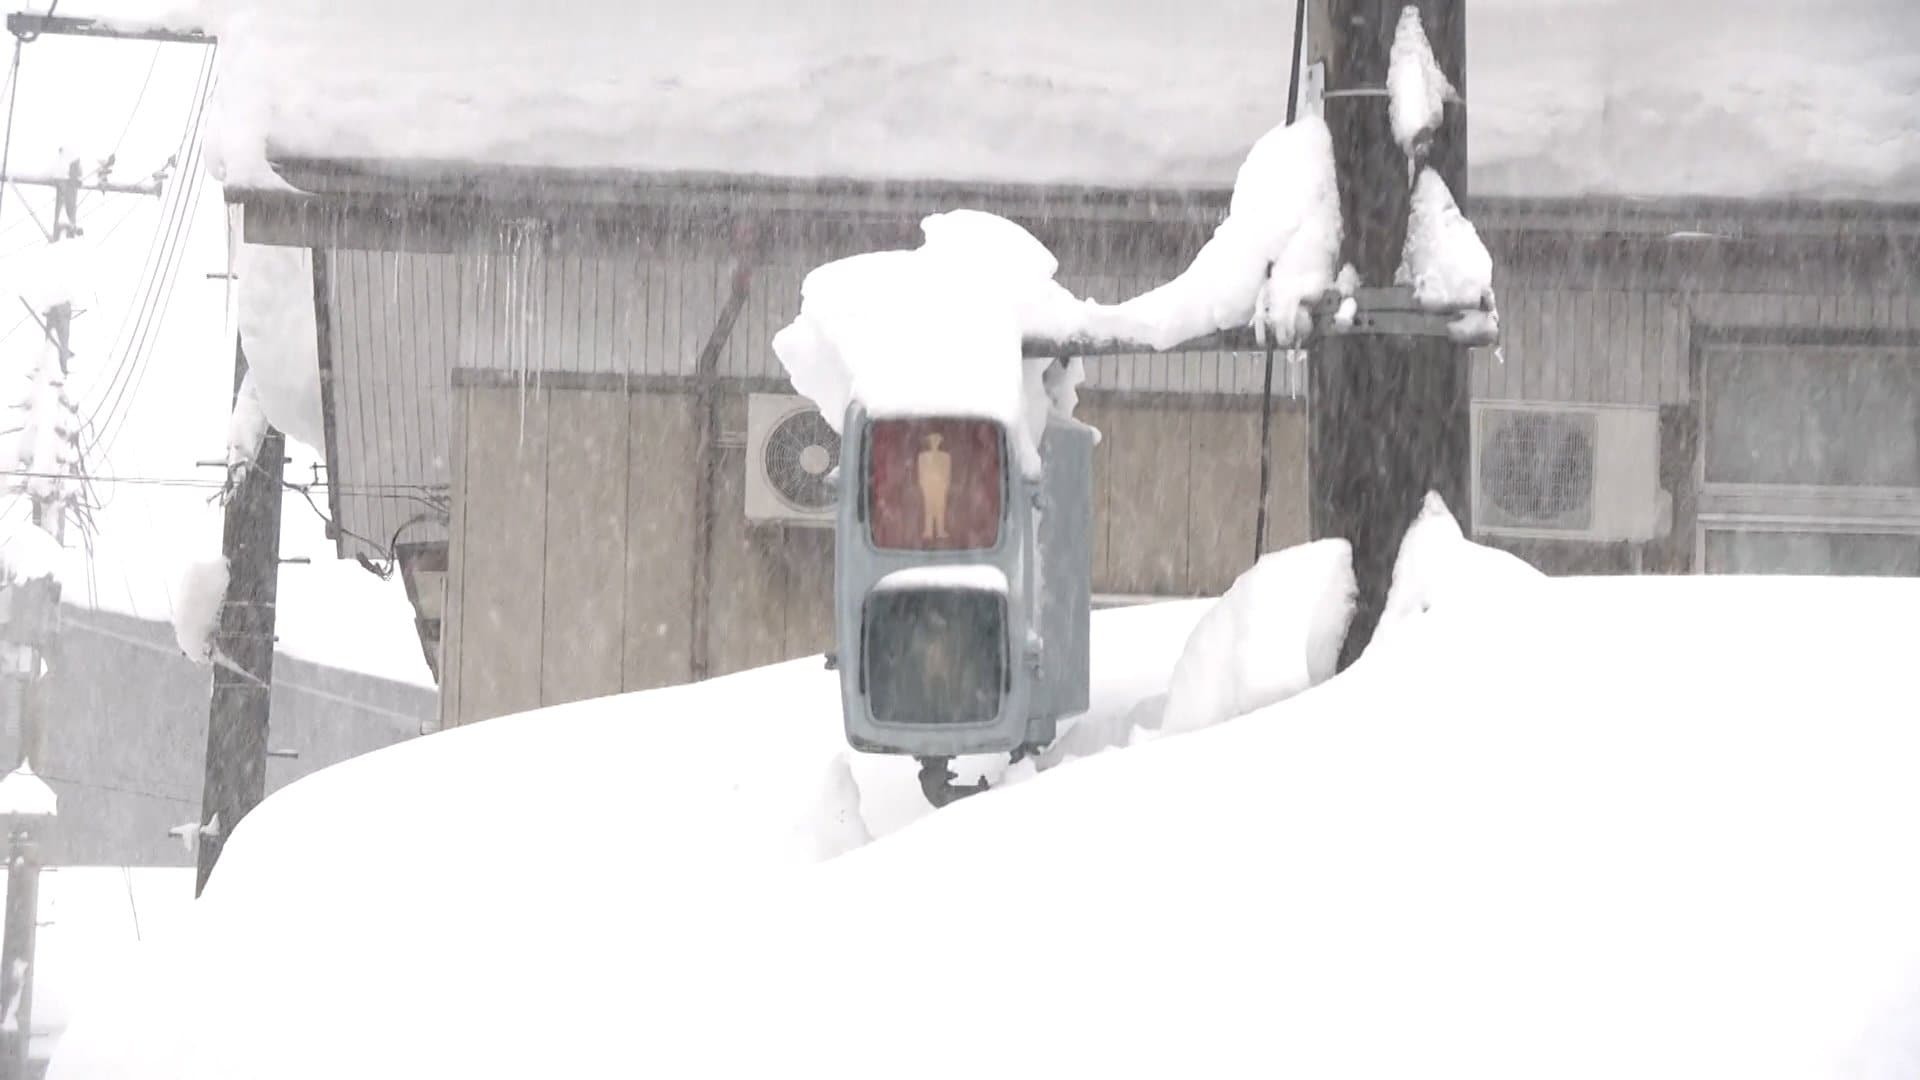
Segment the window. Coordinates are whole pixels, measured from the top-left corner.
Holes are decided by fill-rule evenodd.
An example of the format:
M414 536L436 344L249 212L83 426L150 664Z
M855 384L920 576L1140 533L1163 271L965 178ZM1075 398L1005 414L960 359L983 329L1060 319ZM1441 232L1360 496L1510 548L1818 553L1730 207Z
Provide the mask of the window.
M1920 533L1903 534L1745 528L1712 528L1705 533L1705 571L1711 573L1867 576L1920 576Z
M1785 349L1774 347L1709 351L1703 370L1705 478L1706 483L1889 488L1920 488L1920 362L1910 353L1848 349Z
M1707 573L1920 576L1920 349L1842 345L1729 344L1710 346L1702 355L1700 374L1702 425L1697 565Z

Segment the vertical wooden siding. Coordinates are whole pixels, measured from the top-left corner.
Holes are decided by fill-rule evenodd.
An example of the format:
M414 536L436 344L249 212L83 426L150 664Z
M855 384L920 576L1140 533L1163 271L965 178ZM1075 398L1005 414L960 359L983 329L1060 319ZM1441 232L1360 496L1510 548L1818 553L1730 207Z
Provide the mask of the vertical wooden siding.
M452 371L460 369L514 373L535 384L545 372L640 376L687 376L724 303L732 262L727 252L679 237L647 250L584 253L527 251L517 256L336 250L327 253L337 468L337 509L344 528L382 543L424 508L416 495L444 492L450 481ZM1258 354L1209 353L1174 356L1105 357L1089 365L1088 389L1122 392L1253 395L1261 388L1262 356ZM757 266L747 303L718 361L722 379L779 380L785 377L770 347L772 337L798 310L801 282L813 263L785 255ZM1099 299L1116 300L1161 282L1181 268L1173 263L1062 275L1067 285ZM1276 365L1275 392L1282 399L1303 394L1304 368L1282 361ZM350 540L347 553L380 554L373 546ZM413 540L439 534L439 526L427 525Z
M1819 292L1698 292L1560 287L1529 288L1523 281L1504 285L1501 291L1503 347L1475 350L1473 391L1477 399L1652 405L1686 404L1692 395L1687 377L1692 326L1842 330L1902 330L1920 327L1920 305L1909 292L1843 296Z
M691 491L695 428L690 394L480 386L455 386L453 473L457 477L447 619L443 631L443 723L450 725L582 698L682 682L690 677L693 534ZM1243 406L1168 407L1126 404L1124 398L1086 405L1083 416L1104 431L1096 459L1095 588L1103 593L1218 594L1251 562L1259 413ZM717 675L822 651L831 645L832 534L824 529L749 525L744 516L745 449L720 449L708 648ZM1270 550L1304 538L1305 433L1303 412L1285 407L1274 414L1275 470ZM726 396L720 402L721 431L744 429L745 397Z

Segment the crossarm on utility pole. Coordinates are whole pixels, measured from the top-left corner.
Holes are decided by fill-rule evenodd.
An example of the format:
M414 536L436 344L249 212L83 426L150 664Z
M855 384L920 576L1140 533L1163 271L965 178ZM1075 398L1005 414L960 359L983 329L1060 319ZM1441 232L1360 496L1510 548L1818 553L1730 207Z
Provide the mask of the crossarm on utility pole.
M156 180L129 183L80 180L76 182L68 177L32 174L24 175L15 174L0 177L0 181L17 185L41 186L59 188L72 188L79 191L95 191L108 193L156 196L163 193L162 185Z

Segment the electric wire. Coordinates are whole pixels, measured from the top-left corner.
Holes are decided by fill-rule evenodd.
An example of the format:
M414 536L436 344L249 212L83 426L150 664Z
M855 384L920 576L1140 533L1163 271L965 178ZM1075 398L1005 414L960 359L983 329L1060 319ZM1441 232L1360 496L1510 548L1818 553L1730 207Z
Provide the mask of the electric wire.
M142 299L131 330L126 330L116 371L117 387L110 384L86 422L94 437L86 449L102 458L108 457L131 412L151 361L153 333L165 315L191 233L195 207L204 177L201 173L199 134L213 86L211 75L213 49L209 49L203 62L195 109L183 138L189 181L172 189L175 194L160 232L160 254Z
M4 140L0 142L0 209L4 209L4 193L10 182L3 179L9 175L11 139L21 57L25 39L16 36L16 43L9 69L6 97L7 105Z
M116 158L125 139L139 113L157 66L161 51L162 43L156 42L153 47L148 66L134 104L130 111L121 131L115 140L110 157Z
M118 357L104 389L95 398L96 403L86 420L87 429L97 434L103 412L117 398L130 374L133 355L126 349L129 327L134 323L137 311L143 318L157 286L157 276L165 261L165 241L181 192L176 188L169 190L163 201L159 219L142 260L139 294L124 309L109 346L109 353ZM185 147L193 129L190 117L182 129L181 148ZM205 74L204 57L202 72L195 85L196 96L202 91Z
M89 416L88 425L94 432L94 446L101 443L144 360L136 342L143 340L169 275L169 267L177 263L180 225L183 213L190 213L190 202L197 194L197 175L190 175L188 184L173 189L163 208L163 219L150 250L159 254L146 268L151 272L145 279L139 303L129 307L116 334L113 348L119 350L120 360L116 365L115 386L111 384ZM207 82L211 58L203 58L201 75L196 84L196 109L182 133L182 150L188 150L187 168L196 168L198 122L210 87Z

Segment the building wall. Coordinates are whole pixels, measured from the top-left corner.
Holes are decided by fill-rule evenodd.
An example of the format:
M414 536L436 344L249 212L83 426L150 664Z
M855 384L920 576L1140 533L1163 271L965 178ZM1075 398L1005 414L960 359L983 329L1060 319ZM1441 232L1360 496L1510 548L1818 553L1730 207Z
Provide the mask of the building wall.
M35 764L59 796L59 818L41 834L40 855L47 865L192 866L192 854L166 830L199 819L208 719L209 673L179 652L170 625L68 605L63 611L58 643L45 682L48 723L44 759ZM282 654L275 658L270 748L296 752L296 756L269 758L266 787L270 793L318 769L417 735L435 717L435 691L317 665ZM17 737L16 701L0 701L6 720L6 753L12 753Z
M724 229L678 224L677 210L620 238L516 232L403 253L338 245L318 260L327 310L326 384L338 518L357 537L453 538L443 656L447 722L688 678L702 649L712 674L823 649L830 558L822 534L799 528L748 527L742 512L744 394L785 389L769 340L795 313L808 268L854 252L917 242L913 220L859 232L784 233L756 252L743 309L713 357L715 516L707 629L695 643L692 507L699 355L722 320L740 245ZM1491 227L1505 342L1473 357L1475 400L1646 405L1661 410L1660 484L1673 496L1673 530L1650 545L1496 539L1552 573L1695 569L1696 357L1714 335L1733 328L1900 335L1920 330L1920 284L1905 240L1884 242L1839 220L1796 225L1769 239ZM1107 435L1098 453L1095 588L1108 593L1187 595L1221 590L1251 557L1261 356L1213 353L1092 360L1081 414ZM1061 281L1082 293L1113 301L1172 276L1190 256L1196 237L1045 219L1028 222L1061 259ZM1303 366L1280 362L1274 425L1273 545L1306 537ZM448 524L421 510L424 502L452 508Z
M1920 267L1872 241L1835 231L1766 244L1655 240L1604 245L1571 237L1492 237L1504 335L1500 349L1475 349L1473 385L1475 400L1640 405L1661 408L1661 486L1673 496L1673 523L1669 534L1643 546L1531 539L1489 538L1552 573L1696 572L1698 563L1700 408L1697 371L1701 356L1731 334L1813 348L1823 343L1873 342L1920 361Z
M360 537L383 541L401 531L414 542L444 537L444 526L432 512L452 481L451 441L454 372L490 373L536 384L551 374L637 381L656 386L694 378L696 360L726 305L734 261L723 243L667 234L644 250L584 250L435 253L326 249L318 260L329 316L324 379L335 447L333 509L345 531L344 554L382 555ZM745 305L714 360L714 378L771 389L786 381L769 342L796 315L804 274L836 251L778 252L755 265ZM1179 356L1108 356L1089 363L1088 393L1257 396L1264 357L1250 353L1198 353ZM1060 280L1084 295L1118 301L1176 274L1181 261L1144 252L1127 272L1067 271ZM1276 393L1282 397L1304 393L1304 370L1298 364L1277 364Z
M624 381L560 376L523 387L465 374L454 379L452 542L441 672L443 723L453 725L572 700L683 682L694 674L697 546L692 477L697 467L693 394L624 386ZM1258 482L1258 413L1252 401L1191 394L1163 401L1094 393L1079 414L1103 432L1095 463L1094 589L1116 594L1193 595L1220 592L1250 563ZM717 675L826 650L831 646L832 533L829 529L748 523L744 511L746 398L732 391L717 399L720 439L715 465L714 518L704 643L708 673ZM1297 402L1283 402L1274 409L1270 549L1304 539L1305 427Z

